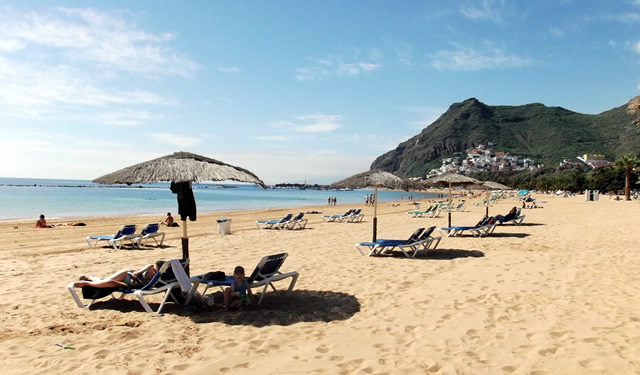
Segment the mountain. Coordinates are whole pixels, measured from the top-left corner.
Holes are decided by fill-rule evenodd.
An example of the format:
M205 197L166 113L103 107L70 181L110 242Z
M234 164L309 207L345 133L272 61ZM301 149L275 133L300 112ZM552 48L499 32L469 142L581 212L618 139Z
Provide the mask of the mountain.
M480 144L494 143L496 151L502 151L523 157L530 157L537 163L556 164L563 159L573 159L585 153L604 154L607 159L614 160L626 153L640 154L640 127L631 125L634 118L628 113L626 104L596 115L581 114L559 107L550 107L537 103L515 106L488 106L473 97L462 102L452 104L446 112L417 135L398 145L395 149L377 157L371 165L371 169L379 169L407 177L422 176L430 170L441 165L441 159L460 153Z

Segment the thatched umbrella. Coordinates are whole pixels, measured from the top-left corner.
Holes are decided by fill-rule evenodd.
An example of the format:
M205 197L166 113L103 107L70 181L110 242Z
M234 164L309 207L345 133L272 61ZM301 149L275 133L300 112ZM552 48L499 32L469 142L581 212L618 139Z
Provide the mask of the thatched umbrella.
M473 178L453 173L446 173L428 179L424 181L424 184L431 186L437 186L444 185L448 184L449 188L449 205L451 205L452 197L452 185L478 185L482 184L482 182ZM448 215L448 226L451 227L451 210L449 210Z
M191 182L210 181L223 181L228 180L253 183L265 188L265 184L253 173L245 169L227 164L220 161L199 155L186 152L177 152L172 154L124 168L115 172L97 178L92 182L103 184L129 184L163 182L172 182L172 192L178 194L179 212L182 220L183 232L182 242L183 258L189 258L187 228L187 215L193 222L195 219L195 201L192 202L193 207L186 207L183 197L193 197ZM190 212L185 212L190 208Z
M374 205L373 228L373 237L372 241L375 242L377 238L377 206L378 200L377 193L378 187L389 189L401 189L407 191L416 184L412 182L397 176L391 173L379 170L373 170L364 172L355 175L331 184L330 186L337 189L344 188L357 189L374 187Z

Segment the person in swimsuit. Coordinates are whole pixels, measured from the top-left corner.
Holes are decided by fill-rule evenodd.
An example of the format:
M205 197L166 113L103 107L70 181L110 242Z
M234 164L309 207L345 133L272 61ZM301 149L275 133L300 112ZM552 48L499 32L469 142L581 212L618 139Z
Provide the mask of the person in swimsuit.
M174 219L170 212L169 213L168 211L167 216L160 224L161 225L165 225L171 227L177 227L178 225L174 220Z
M86 286L91 286L97 288L111 288L116 287L139 288L147 284L153 277L165 261L159 261L154 264L149 264L137 271L134 271L130 269L125 269L118 271L111 275L105 278L99 278L91 276L80 276L78 281L74 282L74 287L79 288Z
M247 280L244 278L245 274L242 266L235 267L233 276L235 280L231 285L231 286L224 291L224 304L226 309L239 307L243 304L249 304L254 305L254 301L251 289L247 287Z
M36 223L35 228L53 228L53 226L48 226L45 217L45 215L41 214L38 221Z

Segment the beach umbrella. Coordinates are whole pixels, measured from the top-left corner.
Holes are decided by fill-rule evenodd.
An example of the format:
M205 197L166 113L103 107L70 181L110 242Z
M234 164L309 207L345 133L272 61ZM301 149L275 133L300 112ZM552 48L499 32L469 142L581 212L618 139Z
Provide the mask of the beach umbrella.
M489 202L488 198L489 196L488 191L491 190L514 190L510 187L493 181L482 181L482 187L486 189L487 195L487 202L486 207L485 216L489 217Z
M374 205L373 228L373 232L372 241L375 242L377 238L377 207L378 199L377 194L378 188L391 189L399 189L409 191L410 187L415 187L416 184L411 181L404 179L386 171L376 170L370 170L352 176L329 185L333 188L339 189L346 188L353 189L374 188Z
M221 181L232 180L232 181L253 183L265 188L265 184L254 174L246 169L227 164L220 161L196 154L185 152L175 152L175 153L127 167L97 178L92 182L103 184L129 184L164 182L171 182L171 191L177 194L179 209L179 213L181 217L183 230L182 243L183 259L189 258L187 227L187 216L192 221L196 221L196 208L191 186L191 182L212 181Z
M521 195L525 195L529 194L529 191L525 189L518 191L518 194Z
M452 186L469 185L480 185L483 183L481 181L470 177L453 173L445 173L438 176L433 177L426 180L423 183L429 186L439 186L448 184L449 190L449 205L451 205L452 199ZM448 215L448 227L451 227L451 210L449 210Z

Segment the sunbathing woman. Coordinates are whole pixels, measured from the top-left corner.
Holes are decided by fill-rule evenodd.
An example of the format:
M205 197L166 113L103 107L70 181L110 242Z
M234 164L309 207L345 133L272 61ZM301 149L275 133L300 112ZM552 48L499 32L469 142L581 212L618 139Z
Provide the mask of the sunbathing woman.
M165 261L158 261L155 265L149 264L137 271L134 271L130 269L123 269L105 278L98 278L90 276L80 276L79 281L74 283L74 287L79 288L86 286L91 286L97 288L112 288L116 287L139 288L147 284L153 277Z

